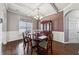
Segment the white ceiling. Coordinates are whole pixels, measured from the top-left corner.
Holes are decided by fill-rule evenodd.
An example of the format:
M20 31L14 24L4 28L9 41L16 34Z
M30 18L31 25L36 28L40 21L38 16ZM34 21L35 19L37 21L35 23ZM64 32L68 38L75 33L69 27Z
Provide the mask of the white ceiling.
M37 15L37 8L41 9L39 11L40 15L44 17L52 14L56 13L56 11L54 7L49 3L7 3L7 7L8 11L9 11L23 15L33 17ZM70 4L68 3L54 3L56 8L58 8L59 11L62 10ZM53 3L52 2L52 4L53 4Z

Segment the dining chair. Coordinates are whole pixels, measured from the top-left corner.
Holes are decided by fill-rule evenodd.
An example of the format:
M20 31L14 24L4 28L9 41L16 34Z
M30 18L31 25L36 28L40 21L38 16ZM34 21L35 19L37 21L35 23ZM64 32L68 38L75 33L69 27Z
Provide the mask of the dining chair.
M33 39L32 43L32 47L37 51L38 42L37 41L38 39L36 34L32 34L32 41Z
M52 47L53 38L53 34L51 32L48 36L47 43L47 54L52 54L53 50L52 51L53 47L52 49L53 45Z
M31 34L27 34L26 40L27 39L29 43L28 44L27 50L31 50L31 55L33 51L32 45L32 41Z
M26 38L26 34L24 33L22 33L23 37L23 41L24 53L25 55L25 49L27 44L27 54L28 52L28 45L29 43L27 39Z
M26 45L27 47L27 53L28 55L28 51L31 50L31 55L33 50L32 49L32 42L31 35L30 34L22 33L23 35L23 42L24 52L25 54Z

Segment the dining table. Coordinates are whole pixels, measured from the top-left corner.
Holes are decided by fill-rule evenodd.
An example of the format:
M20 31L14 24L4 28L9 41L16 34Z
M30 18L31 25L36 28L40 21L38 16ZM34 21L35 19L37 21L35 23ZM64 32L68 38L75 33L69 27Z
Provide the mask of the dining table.
M39 45L40 43L41 42L45 40L47 40L47 36L43 35L38 35L35 33L36 34L31 34L32 36L32 41L36 42L35 43L34 49L35 48L37 48L37 52L36 50L37 54L40 54L44 52L41 52L41 49L44 48ZM33 36L34 35L37 37L33 38Z
M44 48L40 46L40 43L47 39L47 36L43 35L41 36L39 36L38 39L33 40L36 42L37 52L37 54L40 54L44 52L41 52L41 49Z

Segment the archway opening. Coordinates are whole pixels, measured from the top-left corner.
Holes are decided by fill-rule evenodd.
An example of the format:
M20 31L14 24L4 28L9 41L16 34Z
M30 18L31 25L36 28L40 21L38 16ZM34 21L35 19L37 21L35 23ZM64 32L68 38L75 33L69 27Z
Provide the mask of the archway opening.
M64 21L65 25L65 42L75 43L79 43L79 10L72 10L70 11L65 15L66 19L65 17L65 23Z

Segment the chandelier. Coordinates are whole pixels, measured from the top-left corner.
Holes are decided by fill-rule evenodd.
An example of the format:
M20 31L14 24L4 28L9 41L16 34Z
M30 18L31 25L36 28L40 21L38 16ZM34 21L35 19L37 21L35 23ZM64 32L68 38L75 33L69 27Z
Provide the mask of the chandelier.
M37 20L39 20L43 18L40 14L39 11L41 9L37 8L37 14L34 18Z

